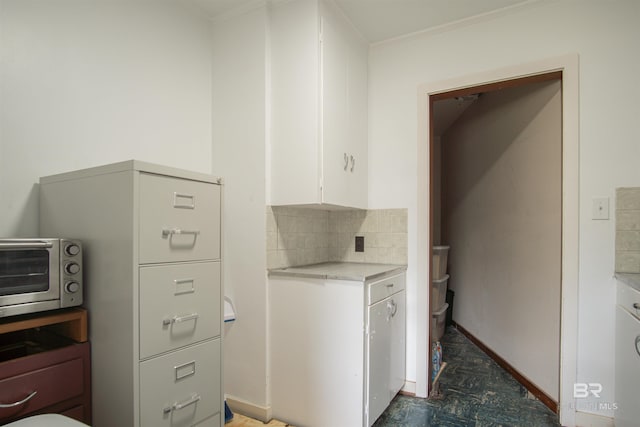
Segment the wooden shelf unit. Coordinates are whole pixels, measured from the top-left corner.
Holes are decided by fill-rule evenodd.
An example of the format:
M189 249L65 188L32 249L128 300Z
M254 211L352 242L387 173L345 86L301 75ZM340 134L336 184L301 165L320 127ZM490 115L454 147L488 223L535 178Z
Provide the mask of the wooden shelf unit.
M87 310L80 308L68 308L54 311L0 318L0 338L5 352L0 363L0 403L10 405L0 409L0 425L30 416L45 413L59 413L88 424L92 422L91 393L91 368L90 345L87 339Z
M36 328L44 327L58 334L71 339L79 343L88 341L87 314L86 309L80 308L71 308L48 312L11 317L0 319L0 334Z

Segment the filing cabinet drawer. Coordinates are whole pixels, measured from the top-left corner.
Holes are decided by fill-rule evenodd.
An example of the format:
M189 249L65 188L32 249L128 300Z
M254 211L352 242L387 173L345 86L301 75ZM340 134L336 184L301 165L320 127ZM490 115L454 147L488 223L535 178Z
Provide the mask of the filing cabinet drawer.
M220 185L144 173L140 173L140 182L139 255L140 264L181 261L220 259Z
M201 262L180 264L149 266L141 267L139 271L140 307L140 355L141 359L220 335L221 311L221 271L219 262Z
M368 304L371 305L395 293L405 289L405 275L403 274L398 275L386 278L368 285Z
M196 425L201 422L208 425L205 421L208 417L221 412L222 399L220 386L221 376L220 369L221 363L220 338L202 343L140 363L140 427L186 427Z

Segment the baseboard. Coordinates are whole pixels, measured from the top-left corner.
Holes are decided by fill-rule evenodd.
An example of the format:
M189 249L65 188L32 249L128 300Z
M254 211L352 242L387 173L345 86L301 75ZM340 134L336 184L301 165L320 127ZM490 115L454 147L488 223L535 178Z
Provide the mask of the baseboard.
M399 394L409 396L415 397L416 393L416 383L413 381L405 381L404 387L400 390Z
M227 395L226 397L226 401L232 412L240 414L267 423L272 420L272 410L270 406L267 407L261 406Z
M609 417L594 414L583 412L577 411L575 414L575 423L577 427L614 427L614 419Z
M557 414L559 409L558 403L550 396L530 381L518 371L508 362L500 356L494 352L482 342L474 336L467 330L454 321L453 325L464 335L490 357L500 366L508 372L532 394L553 411Z

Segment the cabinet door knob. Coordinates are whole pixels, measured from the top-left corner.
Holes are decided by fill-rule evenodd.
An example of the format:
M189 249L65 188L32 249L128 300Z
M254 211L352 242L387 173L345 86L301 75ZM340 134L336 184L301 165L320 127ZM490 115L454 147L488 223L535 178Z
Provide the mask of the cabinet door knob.
M394 317L397 312L397 305L393 299L391 299L391 300L387 302L387 321L388 321L393 317Z

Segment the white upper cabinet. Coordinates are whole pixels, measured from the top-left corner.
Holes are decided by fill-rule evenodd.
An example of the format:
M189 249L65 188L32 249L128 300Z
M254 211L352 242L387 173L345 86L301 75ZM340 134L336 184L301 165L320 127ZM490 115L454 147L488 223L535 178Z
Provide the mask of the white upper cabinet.
M334 5L329 2L314 0L295 0L273 4L271 11L271 86L272 93L271 164L271 205L318 205L367 208L367 83L368 45Z

